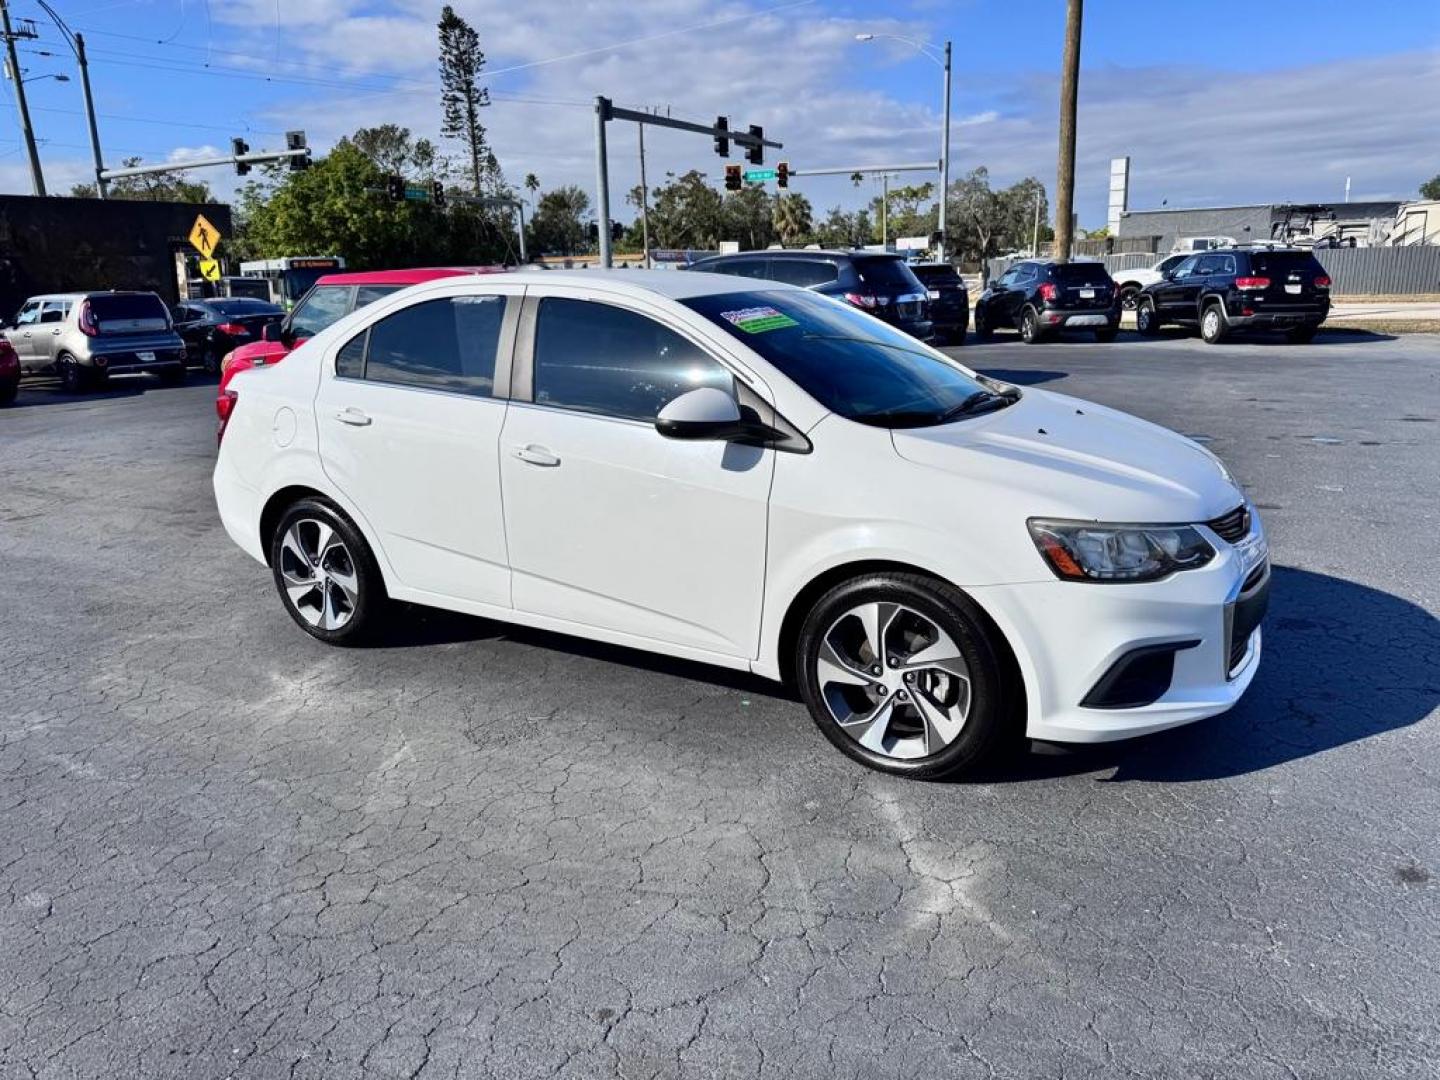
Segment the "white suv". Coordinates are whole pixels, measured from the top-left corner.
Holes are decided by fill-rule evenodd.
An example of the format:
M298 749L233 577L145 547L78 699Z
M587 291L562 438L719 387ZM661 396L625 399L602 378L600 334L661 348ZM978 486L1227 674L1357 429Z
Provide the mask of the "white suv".
M337 321L276 366L239 373L213 479L220 515L233 540L272 571L281 601L300 628L323 641L349 645L384 628L388 600L426 604L793 680L822 732L841 750L874 768L921 777L960 771L1020 737L1087 742L1157 731L1227 710L1256 673L1269 579L1266 543L1256 514L1215 456L1158 426L1084 401L989 380L854 307L791 285L699 273L585 271L451 278L409 288Z

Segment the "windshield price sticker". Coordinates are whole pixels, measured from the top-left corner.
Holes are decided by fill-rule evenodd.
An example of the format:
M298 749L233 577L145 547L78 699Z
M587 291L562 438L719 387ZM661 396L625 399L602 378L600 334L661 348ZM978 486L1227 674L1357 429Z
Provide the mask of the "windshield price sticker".
M744 332L752 334L797 326L797 321L769 306L758 306L730 312L722 312L721 316Z

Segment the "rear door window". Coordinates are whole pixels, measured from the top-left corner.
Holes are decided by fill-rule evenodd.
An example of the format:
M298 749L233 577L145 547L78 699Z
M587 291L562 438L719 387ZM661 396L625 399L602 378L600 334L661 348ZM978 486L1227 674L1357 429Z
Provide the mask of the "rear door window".
M857 259L855 264L861 279L869 288L892 295L924 293L925 288L903 260L896 258Z
M363 371L364 380L485 397L492 397L496 357L506 301L501 295L469 295L419 302L394 313L370 327ZM346 375L354 371L354 339L337 356L337 374Z
M68 302L54 301L48 301L42 306L39 321L43 324L54 324L63 322L68 312L70 306Z

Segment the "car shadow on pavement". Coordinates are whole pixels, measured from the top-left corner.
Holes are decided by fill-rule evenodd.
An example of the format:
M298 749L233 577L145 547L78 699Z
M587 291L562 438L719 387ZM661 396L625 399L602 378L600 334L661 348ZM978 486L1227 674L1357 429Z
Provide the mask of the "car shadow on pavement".
M1067 378L1069 373L1064 371L999 368L986 366L974 369L980 373L1003 382L1024 386L1035 385Z
M1407 600L1346 580L1295 568L1275 567L1259 672L1241 703L1222 716L1142 739L1073 749L1044 747L986 778L994 782L1038 780L1114 768L1106 781L1193 782L1245 775L1418 723L1440 704L1440 618Z
M10 409L21 409L46 406L87 404L112 400L137 397L147 393L159 392L206 384L218 384L218 375L207 374L197 369L191 369L184 384L166 385L153 375L119 376L100 389L89 389L76 393L69 393L62 388L58 379L48 378L27 378L21 382L19 395Z

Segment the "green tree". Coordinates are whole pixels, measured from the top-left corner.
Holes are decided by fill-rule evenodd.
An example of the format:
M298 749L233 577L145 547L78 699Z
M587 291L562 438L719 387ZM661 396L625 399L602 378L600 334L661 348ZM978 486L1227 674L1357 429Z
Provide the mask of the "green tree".
M207 182L189 180L182 171L167 172L122 178L111 182L108 188L108 198L136 201L166 201L200 203L212 203L217 202ZM97 198L97 186L92 183L72 185L70 196L80 198ZM123 159L120 167L129 168L143 164L139 157Z
M498 167L488 146L485 128L480 124L480 109L490 104L488 90L479 87L478 80L485 63L477 32L447 4L442 10L438 26L440 54L439 63L442 91L441 100L443 111L442 135L463 142L468 157L474 193L478 195L484 191L486 178L493 179Z
M802 193L781 194L776 200L773 215L774 227L782 242L788 245L794 245L809 238L813 230L812 219L812 209L808 199Z
M932 203L936 186L932 183L892 188L888 191L887 231L891 239L900 236L930 235L937 227L936 211ZM869 206L874 217L880 217L882 197L875 197Z
M1030 248L1038 203L1040 224L1039 237L1042 242L1053 235L1047 224L1048 202L1044 185L1034 177L1028 177L998 192L992 190L987 169L982 165L950 185L947 205L953 249L968 261L988 258L1005 251Z
M525 189L529 192L532 214L535 208L535 197L540 187L540 183L537 177L532 171L526 174L523 183Z
M772 199L760 184L746 184L738 191L727 193L723 198L718 232L709 241L694 246L714 247L721 240L737 241L744 250L764 249L776 239Z
M590 245L586 221L590 216L590 202L585 192L577 186L568 185L543 194L532 219L531 230L534 246L539 252L562 255L573 255L588 250Z
M719 192L710 187L698 170L692 170L679 177L669 174L670 182L653 190L649 219L653 245L663 248L713 248L723 237L724 200Z
M387 124L376 127L358 129L349 140L385 173L403 175L415 180L428 181L445 178L448 172L445 162L432 142L423 138L415 139L409 129L393 124Z
M1436 176L1421 184L1419 189L1419 193L1422 198L1428 200L1440 200L1440 173Z

